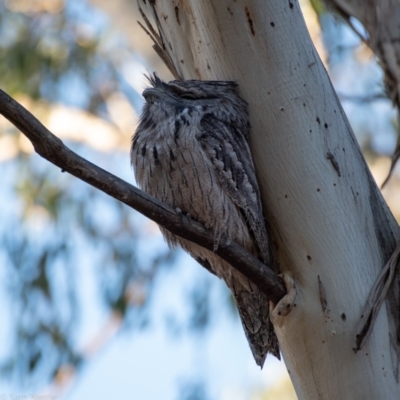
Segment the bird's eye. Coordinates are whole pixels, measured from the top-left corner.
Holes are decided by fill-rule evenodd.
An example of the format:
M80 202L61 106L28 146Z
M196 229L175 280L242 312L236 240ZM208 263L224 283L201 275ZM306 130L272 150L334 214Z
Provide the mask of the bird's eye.
M190 93L182 93L184 94L180 94L180 97L184 99L193 100L197 99L196 98L196 96Z

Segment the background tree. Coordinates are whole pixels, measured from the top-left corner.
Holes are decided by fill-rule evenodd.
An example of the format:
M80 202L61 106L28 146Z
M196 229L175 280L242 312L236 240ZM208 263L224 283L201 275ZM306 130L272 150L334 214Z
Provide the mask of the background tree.
M400 5L397 0L392 0L380 2L375 0L371 0L366 2L362 2L355 0L348 1L336 0L325 0L325 3L343 17L348 24L361 39L365 43L369 46L376 56L384 72L384 79L386 94L392 101L395 107L399 110L400 105L399 84L400 86L400 73L398 69L398 61L400 58L400 47L398 44L398 36L399 30L398 25L400 10ZM396 147L392 157L392 163L388 177L383 184L386 184L395 166L396 162L400 156L400 139L398 139ZM357 25L357 21L362 23L363 29L361 30Z

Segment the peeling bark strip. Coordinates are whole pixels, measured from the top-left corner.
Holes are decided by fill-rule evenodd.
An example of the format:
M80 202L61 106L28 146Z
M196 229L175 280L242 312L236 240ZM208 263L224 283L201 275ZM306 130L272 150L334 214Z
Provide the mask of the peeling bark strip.
M214 250L214 234L197 222L184 217L172 208L164 204L153 197L84 159L72 151L58 138L48 130L31 114L22 106L0 89L0 113L22 132L32 143L37 153L55 165L133 208L173 233L212 251ZM282 280L270 269L236 243L221 237L218 248L215 253L244 275L264 292L268 299L276 304L287 292ZM157 158L157 151L154 146L153 151L153 157Z
M400 257L400 244L399 244L388 262L379 274L375 283L371 291L361 315L356 331L356 342L354 352L356 352L364 346L371 333L379 311L381 306L387 295L392 284L394 277L399 273ZM399 342L400 338L399 336L395 341ZM399 304L397 304L397 309L399 309Z
M174 62L166 48L165 44L162 37L160 33L160 22L157 17L157 15L154 11L158 32L156 32L152 25L140 6L138 1L138 8L141 15L146 25L146 27L139 21L137 21L140 27L147 33L154 43L153 48L158 55L162 60L173 75L175 79L180 80L182 79L174 63ZM179 10L176 6L175 11L178 24L179 22ZM154 8L155 2L151 2L151 6ZM169 46L172 51L172 45L169 42ZM167 17L166 19L164 15L164 21L166 21Z
M333 154L329 152L327 152L327 158L331 163L333 167L336 171L337 172L339 177L341 177L341 175L340 171L339 166Z
M279 326L282 327L284 323L286 317L296 305L295 300L296 302L297 291L294 280L289 273L284 273L280 275L284 282L287 289L287 294L277 303L275 307L271 312L270 316L271 320L275 326Z

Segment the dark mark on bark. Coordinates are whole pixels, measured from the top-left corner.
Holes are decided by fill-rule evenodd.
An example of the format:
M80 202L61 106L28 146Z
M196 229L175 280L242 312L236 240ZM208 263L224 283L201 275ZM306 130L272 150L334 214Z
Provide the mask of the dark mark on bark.
M275 27L275 23L273 22L270 23L271 27Z
M178 6L175 6L175 12L176 20L178 24L179 25L180 25L179 10Z
M318 116L316 119L316 121L319 125L320 124L320 120Z
M355 193L353 187L351 187L351 191L354 199L357 203L357 198Z
M358 334L356 336L356 347L353 348L353 352L356 354L361 348L361 344L362 340L367 332L368 332L370 325L372 321L371 316L372 318L372 314L371 313L368 317L368 318L365 323L363 330ZM363 315L360 317L362 318L365 316Z
M322 282L319 275L318 276L318 281L319 293L319 297L323 312L324 312L325 317L328 317L329 311L328 309L327 311L327 302L326 297L325 290L323 286Z
M245 10L247 19L252 35L255 36L255 32L253 24L253 21L250 15L250 13L246 5Z
M341 177L341 175L340 171L339 166L333 154L329 152L327 152L327 158L331 163L333 167L336 171L339 177Z
M294 6L294 4L289 0L289 1L289 6L292 10Z

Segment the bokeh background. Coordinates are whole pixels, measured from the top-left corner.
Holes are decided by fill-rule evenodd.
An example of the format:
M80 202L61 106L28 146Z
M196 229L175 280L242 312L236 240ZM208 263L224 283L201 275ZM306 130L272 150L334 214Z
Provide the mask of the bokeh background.
M168 249L156 225L131 209L53 166L34 153L31 145L17 129L0 116L0 399L84 399L243 400L296 399L283 363L269 357L262 372L256 367L244 336L232 298L223 283L203 269L182 251ZM150 40L135 22L139 17L135 0L2 0L0 4L0 87L19 101L78 154L129 182L134 183L129 160L130 139L135 129L142 104L141 93L147 82L142 74L156 70L163 79L171 79L169 74L153 52ZM302 0L302 9L313 40L323 60L378 184L382 183L388 171L396 139L397 115L384 93L381 69L370 51L339 17L333 15L317 0ZM396 172L383 192L397 220L400 216L399 177Z

